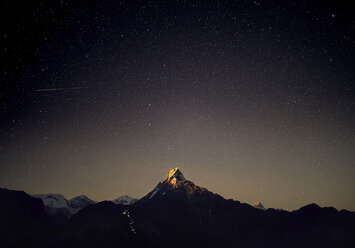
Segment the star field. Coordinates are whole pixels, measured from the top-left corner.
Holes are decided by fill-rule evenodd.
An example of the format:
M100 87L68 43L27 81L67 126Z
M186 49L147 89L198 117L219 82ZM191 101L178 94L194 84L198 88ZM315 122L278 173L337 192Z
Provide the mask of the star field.
M1 32L1 53L6 64L1 68L0 109L0 187L23 190L29 193L59 193L69 197L84 194L96 200L112 199L125 193L133 197L142 197L167 175L168 169L178 166L188 179L222 196L253 204L259 200L267 207L294 209L312 202L325 206L355 210L355 169L354 22L352 1L244 1L62 1L6 2L2 11Z

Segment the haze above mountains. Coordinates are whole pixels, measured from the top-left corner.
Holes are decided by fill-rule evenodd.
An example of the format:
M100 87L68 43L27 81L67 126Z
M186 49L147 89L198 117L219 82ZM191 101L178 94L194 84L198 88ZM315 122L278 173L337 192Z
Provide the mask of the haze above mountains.
M52 193L45 194L35 194L31 196L42 199L44 203L47 213L53 216L55 216L59 214L65 216L69 217L76 213L81 209L89 205L97 203L97 202L84 195L77 196L70 199L66 199L64 195ZM168 180L169 184L176 188L183 182L187 182L181 171L177 167L169 171ZM131 197L127 195L123 195L110 201L116 204L129 205L134 203L139 200ZM253 206L256 208L267 210L266 209L261 202L256 202ZM152 194L156 194L161 184L159 184L155 189ZM188 181L190 186L194 183Z
M44 204L46 212L55 220L61 222L69 218L76 213L81 209L89 205L97 203L97 202L84 195L77 196L72 198L68 200L64 196L60 194L49 193L47 194L35 194L31 196L38 198L42 200ZM170 170L168 175L167 184L159 183L157 187L149 194L149 198L151 198L160 191L162 190L162 186L168 187L172 186L177 189L180 186L185 183L188 190L196 189L199 190L207 190L199 187L197 188L191 181L187 181L180 170L176 166L176 168ZM134 203L139 200L126 195L124 195L114 199L110 201L116 204L129 205ZM259 209L266 210L266 209L261 202L256 202L253 206Z
M0 216L2 220L0 228L2 247L115 247L119 246L127 247L245 247L352 247L355 241L354 233L355 229L355 213L345 210L338 211L330 207L322 208L315 204L310 204L292 212L273 209L266 209L260 201L253 206L233 200L228 200L186 179L179 169L170 169L167 179L157 185L154 189L141 199L133 199L128 196L123 196L111 201L96 202L85 196L78 196L68 200L63 196L56 194L44 194L31 196L21 191L0 190Z

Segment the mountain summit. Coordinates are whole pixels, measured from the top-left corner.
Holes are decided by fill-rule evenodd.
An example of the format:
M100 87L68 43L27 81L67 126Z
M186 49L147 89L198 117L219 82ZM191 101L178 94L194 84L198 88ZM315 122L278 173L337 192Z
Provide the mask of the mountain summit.
M97 203L96 202L90 199L86 196L85 195L81 195L76 197L75 197L69 200L68 202L71 209L73 213L76 213L81 209L89 205L93 204Z
M201 195L207 192L207 189L200 187L196 185L192 182L186 179L180 170L176 167L177 168L171 169L169 170L168 177L164 181L159 183L154 189L154 190L149 193L144 197L140 200L144 201L149 199L156 198L166 197L172 193L177 193L185 195L189 197L192 195L197 193Z
M167 183L173 186L174 187L178 187L180 184L185 182L186 180L181 171L176 167L175 169L171 169L169 170L169 174L167 179Z
M355 242L354 232L355 228L355 213L344 210L338 211L333 208L322 208L314 203L291 212L273 209L259 210L264 208L263 204L259 202L254 207L248 204L224 198L197 185L186 179L178 168L169 169L168 177L144 197L131 205L115 204L109 200L87 206L76 213L71 212L69 217L58 219L66 213L57 210L69 211L68 205L90 201L86 196L80 196L68 201L63 196L52 194L35 196L43 201L33 198L24 193L0 189L0 220L0 233L7 239L0 239L0 247L22 247L35 248L39 247L58 248L65 246L69 248L86 247L114 247L118 244L123 247L193 248L198 247L212 248L217 247L246 247L250 248L271 247L277 248L290 247L352 247ZM121 199L129 200L129 196L125 196Z
M69 219L72 215L77 213L81 209L89 205L95 204L96 202L90 199L86 195L81 195L68 200L62 195L58 194L53 194L40 194L32 195L33 197L41 199L43 202L47 213L54 221L58 223L63 222Z

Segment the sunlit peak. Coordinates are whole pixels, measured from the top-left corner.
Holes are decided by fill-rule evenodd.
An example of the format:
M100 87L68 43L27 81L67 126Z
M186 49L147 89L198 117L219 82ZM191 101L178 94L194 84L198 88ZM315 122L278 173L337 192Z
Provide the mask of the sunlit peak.
M180 182L186 181L185 180L185 178L179 169L177 167L173 169L171 169L170 168L169 173L167 181L172 185L176 187L179 183Z
M174 176L175 173L179 170L177 166L176 168L172 169L169 170L168 180L173 176Z

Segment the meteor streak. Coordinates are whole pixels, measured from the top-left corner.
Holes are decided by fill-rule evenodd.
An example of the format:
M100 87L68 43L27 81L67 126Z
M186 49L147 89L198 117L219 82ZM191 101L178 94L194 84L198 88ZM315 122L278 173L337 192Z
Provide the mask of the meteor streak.
M36 89L35 92L43 92L58 91L64 91L79 90L88 89L88 87L71 87L69 88L50 88L40 89Z

